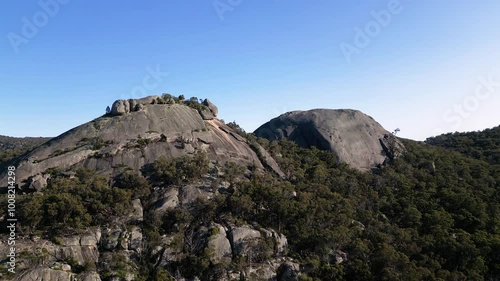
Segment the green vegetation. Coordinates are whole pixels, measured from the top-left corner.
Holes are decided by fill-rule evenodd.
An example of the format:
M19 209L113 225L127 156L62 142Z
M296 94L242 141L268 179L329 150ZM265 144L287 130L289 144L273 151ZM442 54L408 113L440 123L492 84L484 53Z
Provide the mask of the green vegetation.
M92 150L99 150L102 148L107 146L108 145L113 143L113 140L105 141L100 137L95 137L93 138L84 138L80 140L76 148L74 149L87 145L89 145Z
M208 110L208 108L204 105L201 103L197 97L192 97L188 100L186 100L185 99L184 104L190 107L195 109L200 112L204 110Z
M70 233L92 226L103 225L110 222L116 216L127 214L130 209L130 202L132 198L132 190L115 187L109 187L107 178L99 176L90 170L78 169L75 178L71 178L63 176L54 176L42 194L30 194L19 196L20 222L22 233L47 233L51 236Z
M273 241L262 239L259 247L248 257L236 256L229 262L216 265L210 260L211 250L196 243L196 235L204 228L207 236L217 235L219 231L213 224L253 225L264 228L272 228L286 236L289 244L288 255L301 262L302 280L496 280L500 277L500 163L498 155L499 127L481 133L449 134L430 139L425 143L402 140L408 151L385 166L366 173L359 172L339 163L334 153L313 148L304 149L289 141L271 142L250 137L268 150L277 161L288 179L282 179L269 173L249 173L244 177L244 168L228 161L222 166L223 176L214 181L229 181L233 187L209 200L197 200L187 208L174 208L161 215L146 209L141 227L146 238L142 256L136 264L119 255L113 258L113 263L101 270L107 277L116 276L124 277L129 271L140 276L149 276L149 280L173 280L173 273L188 277L197 275L206 280L216 280L228 269L239 270L251 264L260 263L276 255ZM19 195L19 218L22 235L35 233L49 236L58 244L62 235L77 232L88 227L108 224L116 217L125 215L131 210L130 201L140 197L146 207L150 202L152 186L182 185L199 179L209 172L209 162L205 153L199 153L170 160L163 158L144 168L143 175L130 171L117 176L111 180L84 169L77 170L74 179L55 171L43 194ZM179 253L179 259L163 267L156 267L158 257L151 254L160 243L163 235L172 236L170 247Z
M236 133L243 137L247 137L247 134L244 129L239 126L235 121L225 124L228 126L233 129Z
M443 147L448 149L453 150L477 159L483 160L491 164L500 164L500 126L499 126L479 132L457 133L450 133L427 139L426 142L430 144Z
M74 147L68 147L64 149L60 150L56 150L55 152L50 155L49 154L49 158L58 156L74 151L82 146L76 146Z
M223 174L224 172L223 178L231 184L231 187L235 182L235 181L239 176L240 178L245 171L244 167L233 162L226 162L224 165L223 170Z
M241 197L251 195L251 202L261 204L264 208L250 206L241 216L248 216L248 210L267 210L253 215L245 220L255 219L264 225L273 226L282 230L288 237L292 252L297 253L306 265L308 275L323 280L398 280L417 280L452 279L458 276L467 276L475 280L481 280L485 277L499 277L497 252L500 248L499 194L498 189L499 175L490 169L487 163L466 157L437 147L421 145L411 141L405 141L408 152L385 168L373 173L362 174L335 163L332 153L311 149L301 149L289 142L285 141L268 147L292 179L288 182L262 185L262 181L251 184L245 189L240 189ZM330 253L338 249L349 254L348 262L335 265ZM298 195L292 199L288 195L292 188Z
M150 142L150 140L146 138L142 138L139 134L137 141L137 145L139 148L143 148L147 146Z
M221 220L246 223L255 222L264 227L271 227L286 235L290 244L290 254L301 261L306 274L300 279L307 280L454 280L468 277L474 280L486 280L498 277L500 273L497 254L500 249L498 184L499 176L491 171L487 163L436 147L405 141L408 151L404 157L396 160L382 170L377 170L372 173L360 173L337 163L336 156L330 152L313 149L303 149L288 141L266 144L268 148L288 173L290 179L285 181L266 175L253 176L250 181L241 182L233 193L208 202L201 202L188 213L170 212L161 220L167 222L159 233L180 231L189 232L190 226ZM184 268L184 274L216 274L207 269L203 254L198 253L197 258L191 257L168 271ZM339 251L347 253L347 260L337 264L335 253ZM230 267L242 266L242 259L235 259Z
M132 192L132 198L134 199L138 198L143 199L147 199L151 191L151 187L149 183L141 174L134 172L126 172L119 175L115 178L115 187Z
M209 163L205 153L198 152L193 156L186 156L171 160L164 158L154 162L152 165L145 170L146 175L150 176L152 180L162 182L168 184L178 184L182 182L187 182L193 179L199 178L202 175L207 173L209 169Z
M129 275L137 275L137 272L134 270L135 264L127 259L123 254L117 253L113 253L111 260L110 258L111 263L105 265L105 267L103 270L103 277L106 279L112 277L119 277L122 281Z

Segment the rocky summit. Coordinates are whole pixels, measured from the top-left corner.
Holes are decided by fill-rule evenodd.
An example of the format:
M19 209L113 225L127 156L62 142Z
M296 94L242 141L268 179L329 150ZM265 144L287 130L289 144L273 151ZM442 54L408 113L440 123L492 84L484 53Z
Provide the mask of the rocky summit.
M271 120L258 128L254 133L258 136L272 141L286 138L295 142L302 147L308 148L313 146L319 149L334 151L341 161L359 170L366 171L390 158L397 157L403 149L403 145L371 117L357 110L345 109L336 110L328 109L314 109L306 111L294 111L283 114Z
M202 225L196 222L170 225L169 217L178 213L197 213L196 208L229 192L237 178L270 172L281 178L285 176L277 163L264 148L255 141L251 142L217 118L218 108L209 100L187 99L165 95L151 96L140 99L117 100L107 110L106 114L90 122L83 124L47 141L8 163L15 166L19 198L29 198L20 205L22 234L27 234L27 228L40 229L51 224L50 230L40 236L18 237L17 248L25 254L17 269L22 272L17 280L146 280L136 265L151 258L157 259L153 275L161 275L162 268L175 266L178 261L184 261L187 253L197 256L207 252L206 259L215 265L231 263L238 256L247 256L265 242L274 245L271 250L274 254L261 267L250 267L243 274L276 276L278 270L295 274L299 266L284 254L287 248L287 238L273 229L232 222L221 218ZM155 228L168 227L161 237L151 238L151 230L146 230L151 223ZM2 235L0 239L0 252L8 252L10 247ZM24 216L30 212L42 212L41 221L31 221L32 215ZM227 272L227 280L239 279L240 271ZM194 170L202 171L197 179L186 177ZM28 205L40 199L48 205L44 207ZM33 261L39 250L44 260ZM158 276L153 280L174 280L163 276ZM154 221L154 217L168 219L164 222ZM11 275L6 275L1 269L0 280ZM130 191L124 191L122 184L128 184ZM148 175L149 182L143 179L141 174ZM7 182L7 175L3 174L2 182ZM80 206L82 212L73 212Z
M259 170L269 167L277 173L283 175L274 159L264 153L260 153L260 159L255 151L264 151L257 143L251 144L216 117L218 112L217 107L207 99L200 103L196 98L189 100L181 100L171 97L150 96L142 99L118 100L114 102L108 114L72 129L34 149L17 160L15 164L17 168L17 178L25 188L38 190L45 185L51 168L63 170L81 167L95 170L99 173L111 175L126 168L138 171L147 164L164 157L171 159L201 151L207 153L207 157L213 162L223 163L230 161L246 167L253 166ZM3 174L1 182L8 182Z
M270 200L278 195L292 201L298 193L285 184L279 189L273 188L286 178L296 179L288 165L286 175L277 163L286 160L262 139L246 133L234 123L226 124L218 118L218 107L207 99L176 97L166 94L138 99L116 100L103 116L72 129L33 148L10 163L16 167L16 176L23 199L22 206L23 234L34 229L49 231L17 242L19 247L28 252L43 248L49 254L33 269L27 264L22 265L23 274L21 280L139 280L151 265L154 269L147 274L159 280L173 280L160 275L168 271L181 270L184 277L196 272L204 280L234 280L243 278L273 280L296 280L301 270L298 262L288 255L288 238L280 231L281 217L275 222L273 213L280 210L270 209L264 227L253 219L241 220L238 216L254 213L261 195ZM290 112L268 122L255 131L256 136L272 140L287 138L306 148L314 146L320 149L333 151L332 156L356 169L367 170L402 151L399 141L370 117L357 110L315 110ZM327 249L335 265L347 261L347 254L338 249ZM216 216L209 208L215 204L220 213ZM210 266L219 266L223 271L209 271ZM0 249L6 250L7 244L0 242ZM255 188L261 184L268 186L260 190ZM260 265L243 263L252 260ZM280 189L283 194L270 195ZM8 182L5 174L0 182ZM242 192L253 194L250 198ZM225 214L227 208L233 210Z
M0 189L0 230L0 253L6 253L0 268L0 280L172 281L251 280L284 281L337 280L499 280L499 204L498 189L500 164L498 155L500 127L482 132L445 135L420 142L397 138L368 116L356 110L336 110L320 109L286 113L263 125L253 134L247 134L234 122L226 123L218 118L218 109L211 101L165 95L116 101L107 109L106 114L52 139L0 139L0 165L15 167L8 170L18 178L15 186ZM9 182L3 174L1 183Z

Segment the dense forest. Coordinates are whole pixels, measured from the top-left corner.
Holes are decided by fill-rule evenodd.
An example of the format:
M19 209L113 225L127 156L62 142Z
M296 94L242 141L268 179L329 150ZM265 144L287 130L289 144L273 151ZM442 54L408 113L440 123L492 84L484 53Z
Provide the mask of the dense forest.
M152 187L159 184L177 185L197 180L207 174L213 175L213 182L224 181L229 183L228 190L207 201L198 200L191 208L170 210L160 218L147 210L141 226L147 234L145 250L135 269L144 280L170 280L168 272L181 272L183 276L198 276L204 280L217 280L224 270L241 268L250 263L260 263L272 254L272 245L265 244L245 259L234 259L226 264L213 265L205 252L194 249L182 249L182 259L165 267L156 267L153 251L163 234L176 234L180 240L187 239L195 227L203 226L210 227L211 222L223 224L248 224L272 228L286 235L289 244L288 255L301 263L301 280L500 280L500 154L499 147L500 127L480 132L447 134L419 142L401 139L407 149L403 156L364 174L338 162L333 152L301 148L289 141L270 142L239 131L251 141L258 142L271 153L286 174L285 180L271 173L264 173L229 163L221 166L223 176L219 176L210 169L209 160L201 153L172 160L162 159L148 166L139 174L127 170L112 180L88 170L78 169L71 176L55 169L50 172L53 176L43 194L27 194L20 197L22 232L27 235L35 233L56 240L60 236L94 226L105 225L129 210L131 199L140 198L146 202L155 196ZM117 259L113 270L126 270L127 264ZM110 268L98 265L100 272L111 272ZM93 264L78 270L96 269ZM243 175L246 168L251 171Z
M493 165L498 165L500 162L500 126L477 132L457 133L450 133L427 139L426 142L430 144L453 150L477 159L483 160Z
M304 262L306 274L311 278L301 277L305 280L422 280L497 280L500 275L500 216L500 195L499 191L500 175L495 167L499 162L487 156L489 151L498 147L498 139L481 138L484 142L473 142L464 134L450 146L461 147L464 141L483 153L490 163L432 145L403 140L407 150L403 157L370 173L362 174L336 163L330 152L313 149L301 149L289 142L273 143L267 146L290 176L290 180L275 184L262 185L262 181L248 183L233 196L250 197L252 204L266 204L266 211L259 214L245 214L248 220L257 220L261 223L280 227L291 241L291 250ZM348 254L347 262L338 264L332 258L337 250ZM295 198L287 197L286 189L298 192ZM480 139L480 133L471 133L471 139ZM484 143L496 144L488 148ZM444 140L441 145L447 147Z

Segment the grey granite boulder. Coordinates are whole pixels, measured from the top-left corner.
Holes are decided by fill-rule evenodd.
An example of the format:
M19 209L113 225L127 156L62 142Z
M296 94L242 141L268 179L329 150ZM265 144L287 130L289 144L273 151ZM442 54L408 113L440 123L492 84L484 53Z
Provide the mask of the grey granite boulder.
M200 111L200 114L204 121L205 120L210 120L214 119L214 116L212 112L208 110L204 110Z
M300 268L299 264L291 262L285 262L278 268L277 273L277 281L297 281L300 270Z
M122 100L117 100L112 104L111 111L111 115L121 115L130 112L130 106L128 101Z
M143 109L145 105L149 105L155 103L160 97L161 96L155 95L154 96L150 96L138 99L121 100L117 100L113 103L111 107L110 114L114 116L126 114L132 112L139 111Z
M241 226L239 227L232 227L229 231L228 236L232 245L233 253L235 255L244 255L247 250L252 247L259 238L261 238L261 233L254 229L249 226Z
M338 157L340 162L346 163L353 168L363 171L369 170L376 165L384 163L384 161L392 156L387 154L381 140L390 133L385 129L371 117L357 110L345 109L336 110L326 109L314 109L307 111L294 111L283 114L278 117L273 119L261 126L254 132L257 136L265 138L270 141L283 139L286 138L295 142L302 147L315 147L322 150L330 150L335 152ZM393 138L399 149L403 146L397 138Z
M171 187L164 191L160 197L156 202L154 206L154 208L156 211L161 213L167 211L167 210L176 208L179 204L179 192L178 188L174 187Z
M214 105L209 99L205 99L203 102L204 105L208 107L208 108L212 113L214 117L217 117L218 113L218 109L216 105L215 107L215 103Z
M226 261L228 263L231 259L232 252L230 243L227 237L225 228L218 224L214 224L212 227L214 233L211 234L208 241L208 248L211 255L211 261L215 264Z
M33 176L30 180L28 186L28 191L35 191L39 192L43 190L47 185L47 182L50 177L50 175L48 174L40 174Z

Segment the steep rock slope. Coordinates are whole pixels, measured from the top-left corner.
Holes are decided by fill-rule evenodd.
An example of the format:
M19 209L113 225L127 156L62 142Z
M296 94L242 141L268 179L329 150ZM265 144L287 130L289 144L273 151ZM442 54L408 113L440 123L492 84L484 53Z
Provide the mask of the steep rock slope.
M63 170L79 166L89 168L103 174L113 174L114 170L126 167L137 170L163 156L171 159L198 151L203 151L207 153L208 159L222 163L229 161L245 166L254 166L258 169L263 169L265 165L273 168L278 174L282 174L274 160L267 157L263 164L248 142L219 120L213 117L205 121L197 110L184 104L156 104L146 103L138 110L115 115L111 114L101 117L77 127L47 142L21 157L15 164L17 168L16 173L18 182L25 182L29 179L44 180L43 174L47 174L47 169L56 168Z
M371 117L357 110L343 109L339 110L323 109L315 109L307 111L297 111L289 112L271 120L258 128L254 133L258 136L265 138L271 141L286 138L292 140L302 147L316 147L323 150L333 150L338 156L340 161L346 163L352 167L363 171L368 170L374 166L382 163L388 158L396 157L403 148L401 143Z

